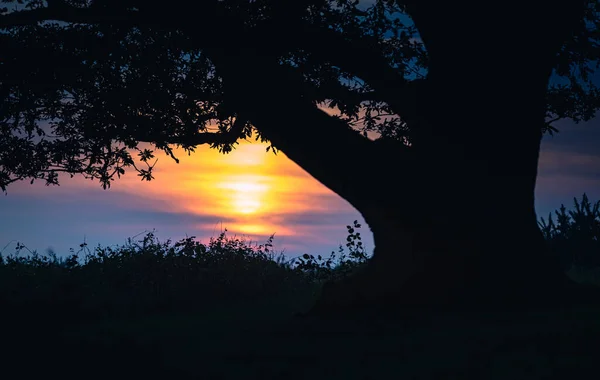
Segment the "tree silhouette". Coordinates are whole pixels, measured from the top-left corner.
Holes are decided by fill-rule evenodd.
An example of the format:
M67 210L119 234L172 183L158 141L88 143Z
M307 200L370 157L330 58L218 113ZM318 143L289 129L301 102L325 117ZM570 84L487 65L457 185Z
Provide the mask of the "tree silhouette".
M534 192L542 133L557 131L552 122L567 117L577 121L591 119L600 104L600 93L591 78L599 57L597 1L506 1L496 5L466 0L452 2L377 0L361 3L351 0L225 0L221 1L79 0L1 0L9 6L0 13L0 188L20 180L42 180L57 185L59 172L96 179L106 188L127 169L136 170L142 179L152 180L153 151L138 144L148 141L174 158L173 145L192 153L197 145L207 144L227 154L238 140L256 134L354 206L363 216L373 232L376 248L369 266L346 283L326 286L319 309L369 302L418 306L471 304L497 306L555 300L572 289L558 263L550 259L534 211ZM322 107L331 107L338 112L331 117Z

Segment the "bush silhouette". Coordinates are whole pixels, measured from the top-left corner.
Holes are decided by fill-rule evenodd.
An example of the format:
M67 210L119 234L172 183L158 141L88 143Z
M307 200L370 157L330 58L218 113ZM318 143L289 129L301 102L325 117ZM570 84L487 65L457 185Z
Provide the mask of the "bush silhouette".
M194 236L173 243L169 240L161 243L151 231L137 241L130 238L126 245L115 247L98 247L92 251L84 242L78 252L72 252L68 257L59 257L53 252L41 255L19 243L13 255L0 255L0 300L10 320L25 323L40 316L60 324L72 319L81 320L109 317L129 317L158 313L187 312L207 309L215 305L234 301L280 296L293 297L299 293L316 292L319 286L328 281L337 281L353 273L368 262L369 256L358 231L362 226L356 221L347 227L347 243L327 257L307 254L291 259L273 251L273 236L260 245L242 238L228 237L226 230L206 244L196 241ZM589 270L600 267L600 201L592 204L585 193L580 201L574 199L575 211L567 211L563 204L556 212L556 223L551 213L547 220L540 218L539 225L552 254L560 258L565 271L572 270L570 276L589 282Z
M547 221L540 217L539 225L552 253L559 259L564 269L567 270L574 266L581 268L593 268L600 267L600 201L591 204L585 192L580 202L574 197L574 210L567 211L563 203L559 210L555 210L556 223L550 213Z
M355 229L361 227L355 220L354 227L347 226L349 233L347 243L349 254L340 246L338 256L334 252L326 259L306 254L300 258L288 260L284 255L273 252L273 235L264 244L258 245L242 238L228 237L225 231L205 244L196 241L194 235L172 244L170 240L161 243L151 231L138 241L130 238L125 245L118 247L98 247L92 252L84 242L78 252L62 259L52 252L47 255L41 255L34 251L24 257L21 253L28 248L18 243L15 254L0 256L0 300L7 310L11 310L11 320L27 321L41 315L58 323L65 320L111 317L125 317L158 313L183 312L206 309L220 303L311 291L317 285L324 281L346 275L356 267L366 262L367 256L359 234Z

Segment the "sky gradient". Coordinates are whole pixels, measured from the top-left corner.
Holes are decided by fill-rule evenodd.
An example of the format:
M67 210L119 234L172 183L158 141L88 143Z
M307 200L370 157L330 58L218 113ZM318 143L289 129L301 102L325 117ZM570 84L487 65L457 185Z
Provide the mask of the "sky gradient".
M59 256L66 254L85 240L90 246L124 244L127 238L155 229L157 238L177 240L192 235L204 242L227 227L230 236L245 235L261 244L275 232L275 248L290 256L306 253L327 254L345 242L346 226L356 219L364 222L356 210L293 163L281 151L277 156L265 152L265 144L242 142L231 154L225 156L201 145L191 157L183 153L176 154L181 160L179 165L163 154L158 153L159 161L155 169L155 180L143 183L132 170L108 190L102 190L98 182L92 182L79 177L60 176L61 187L46 187L41 180L30 186L28 181L9 185L7 196L0 194L0 253L12 253L17 242L41 253L51 246ZM554 137L546 136L543 141L536 192L536 211L545 218L563 202L570 210L574 197L580 198L585 191L593 202L600 197L600 118L576 126L568 121L556 123L561 132ZM366 225L360 230L368 247L373 248L371 235ZM371 4L372 0L361 0L361 8ZM403 16L403 21L410 24L410 18Z
M92 182L79 177L62 176L60 187L46 187L41 181L31 185L27 181L8 186L8 195L0 195L0 249L6 254L14 252L16 241L24 244L30 249L43 253L51 246L60 257L85 240L91 247L124 244L127 238L155 229L157 237L162 241L170 238L175 241L188 236L195 236L204 243L227 227L229 235L245 236L261 244L275 232L275 249L291 257L304 253L327 255L345 241L346 225L356 219L363 222L359 214L348 203L326 188L279 152L277 156L265 152L266 145L253 142L242 142L230 155L223 155L202 145L191 157L179 151L180 164L160 153L154 180L141 182L134 172L129 172L108 190L102 190L98 182ZM546 136L543 141L536 192L536 211L545 218L562 203L572 209L573 199L586 192L593 202L600 198L600 119L596 119L576 126L568 121L557 124L561 132L554 137ZM364 226L361 231L368 247L373 248L371 232Z
M204 242L227 227L229 235L246 236L261 243L275 232L275 249L294 255L309 252L328 253L345 239L345 225L360 217L346 202L320 184L282 154L265 153L266 144L242 141L232 153L223 155L202 145L190 157L182 151L175 153L181 159L179 164L157 151L158 163L155 169L155 180L142 182L133 171L128 172L108 190L102 190L98 183L78 177L71 179L66 176L60 177L60 187L46 187L42 181L32 184L22 182L9 186L7 196L0 196L0 249L9 244L5 252L11 252L10 246L22 241L28 248L43 252L50 246L60 255L77 246L85 239L90 246L121 244L129 237L154 229L160 240L177 239L194 235Z

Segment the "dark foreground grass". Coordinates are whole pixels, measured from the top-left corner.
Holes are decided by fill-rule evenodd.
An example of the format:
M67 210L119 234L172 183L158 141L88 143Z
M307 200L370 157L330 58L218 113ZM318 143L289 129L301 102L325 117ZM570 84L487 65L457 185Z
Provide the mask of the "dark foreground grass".
M347 247L328 259L306 255L292 262L272 252L272 240L260 246L222 234L205 246L191 238L172 244L159 242L151 233L122 247L89 249L82 244L81 251L66 258L21 253L27 248L19 244L17 253L0 258L0 317L2 321L0 368L2 378L121 379L163 378L186 379L486 379L568 379L596 373L600 350L600 307L516 313L410 315L405 310L388 319L366 310L364 314L325 320L295 317L295 312L307 310L317 297L323 281L344 277L365 264L367 258L356 223L348 228ZM553 252L568 264L569 274L582 281L596 283L599 228L598 207L585 199L568 218L563 207L556 225L549 222L541 225Z
M36 378L54 376L62 378L134 379L151 378L202 379L395 379L560 379L577 378L597 372L600 335L600 310L578 310L538 312L526 315L508 314L437 315L426 319L405 319L383 320L367 317L332 321L298 319L290 316L296 305L281 299L248 304L243 302L217 308L211 312L147 316L140 318L121 318L74 325L57 334L47 335L44 340L22 342L11 349L20 352L2 367L17 369L20 378Z

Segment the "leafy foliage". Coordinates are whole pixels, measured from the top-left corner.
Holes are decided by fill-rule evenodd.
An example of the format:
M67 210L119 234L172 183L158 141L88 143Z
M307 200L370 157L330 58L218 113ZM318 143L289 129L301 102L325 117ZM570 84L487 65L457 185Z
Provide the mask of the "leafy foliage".
M285 68L286 78L297 94L317 106L331 108L351 128L363 134L410 145L413 131L406 117L395 106L410 103L412 96L399 102L390 87L408 82L417 86L427 79L428 56L417 30L398 1L376 0L366 5L354 0L301 0L285 6L274 0L241 1L233 0L202 2L203 12L196 11L194 2L176 0L167 6L161 1L59 0L47 2L36 0L1 0L8 5L0 12L0 190L15 181L40 179L51 185L58 184L58 173L79 174L98 180L105 189L127 170L134 169L143 180L153 179L153 149L161 149L177 161L172 147L181 147L190 154L197 145L207 144L225 153L234 148L237 140L250 137L254 128L258 140L266 138L228 100L227 83L235 79L225 77L212 58L216 46L229 46L231 59L243 65L252 60L253 54ZM559 53L555 75L561 79L549 88L546 130L552 134L554 121L567 117L576 121L589 120L600 105L598 90L592 79L598 59L598 22L597 1L591 1L578 31Z
M340 256L335 265L335 255L324 261L317 262L313 259L288 260L281 254L277 256L273 251L273 236L260 246L239 238L228 238L225 231L205 245L189 237L172 244L170 240L160 243L152 232L137 241L130 238L126 245L118 247L98 247L92 252L84 242L78 251L65 258L57 257L54 253L44 256L34 251L23 257L20 253L28 248L19 243L14 254L0 257L0 300L15 320L35 318L41 315L58 323L65 318L83 319L200 310L204 310L221 303L282 295L293 296L301 292L310 292L319 282L345 275L352 269L366 262L367 256L360 240L360 234L352 229L346 245L350 251L347 257L340 246ZM355 228L361 227L355 222Z
M362 226L355 220L352 226L348 225L347 228L348 233L346 245L349 254L346 254L344 247L340 244L337 255L333 250L329 257L325 258L320 255L315 256L307 254L295 259L296 269L300 270L312 280L321 283L332 280L334 281L348 276L356 270L367 263L369 256L361 240L362 240L360 233L355 230Z
M584 18L580 21L580 26L571 39L564 44L559 53L556 67L554 72L555 78L554 83L549 86L547 97L547 115L546 131L552 134L558 130L552 126L553 122L563 118L568 118L577 123L592 119L600 106L600 92L595 77L596 71L600 65L600 20L599 16L600 4L596 1L588 1Z
M180 146L190 153L199 144L207 143L227 154L237 139L250 137L252 125L243 120L236 121L237 113L223 100L223 79L203 50L184 31L129 25L45 22L10 28L0 35L3 43L0 76L2 107L0 111L0 146L6 147L0 157L0 189L18 179L44 179L48 185L58 184L58 172L80 173L89 178L98 179L105 188L127 168L132 166L145 181L152 179L151 151L138 146L139 142L148 142L175 158L169 144ZM356 7L349 1L320 2L321 12L317 12L316 5L302 11L317 24L334 23L334 28L359 35L370 29L373 42L384 44L389 59L397 66L404 65L398 49L410 58L408 47L411 32L385 37L387 31L401 27L398 21L387 21L382 5L358 18L349 17L349 12ZM351 85L345 86L339 80L350 76L328 62L322 62L303 51L284 51L278 54L282 64L293 67L305 76L305 84L311 88L317 101L324 101L326 92L333 90L352 99ZM265 11L278 12L273 1L243 2L222 2L222 11L246 25L261 27L260 22L272 21L275 16ZM358 121L359 104L342 106L348 116ZM146 168L137 168L131 153L137 150ZM43 8L38 2L26 2L35 10ZM65 1L80 7L80 2ZM48 57L39 61L38 56Z
M574 205L575 209L567 212L566 207L562 204L560 209L555 211L556 219L555 223L551 212L548 216L548 219L540 218L539 225L545 238L554 254L558 256L566 270L573 265L586 268L600 267L600 201L592 204L584 192L580 202L574 197Z

